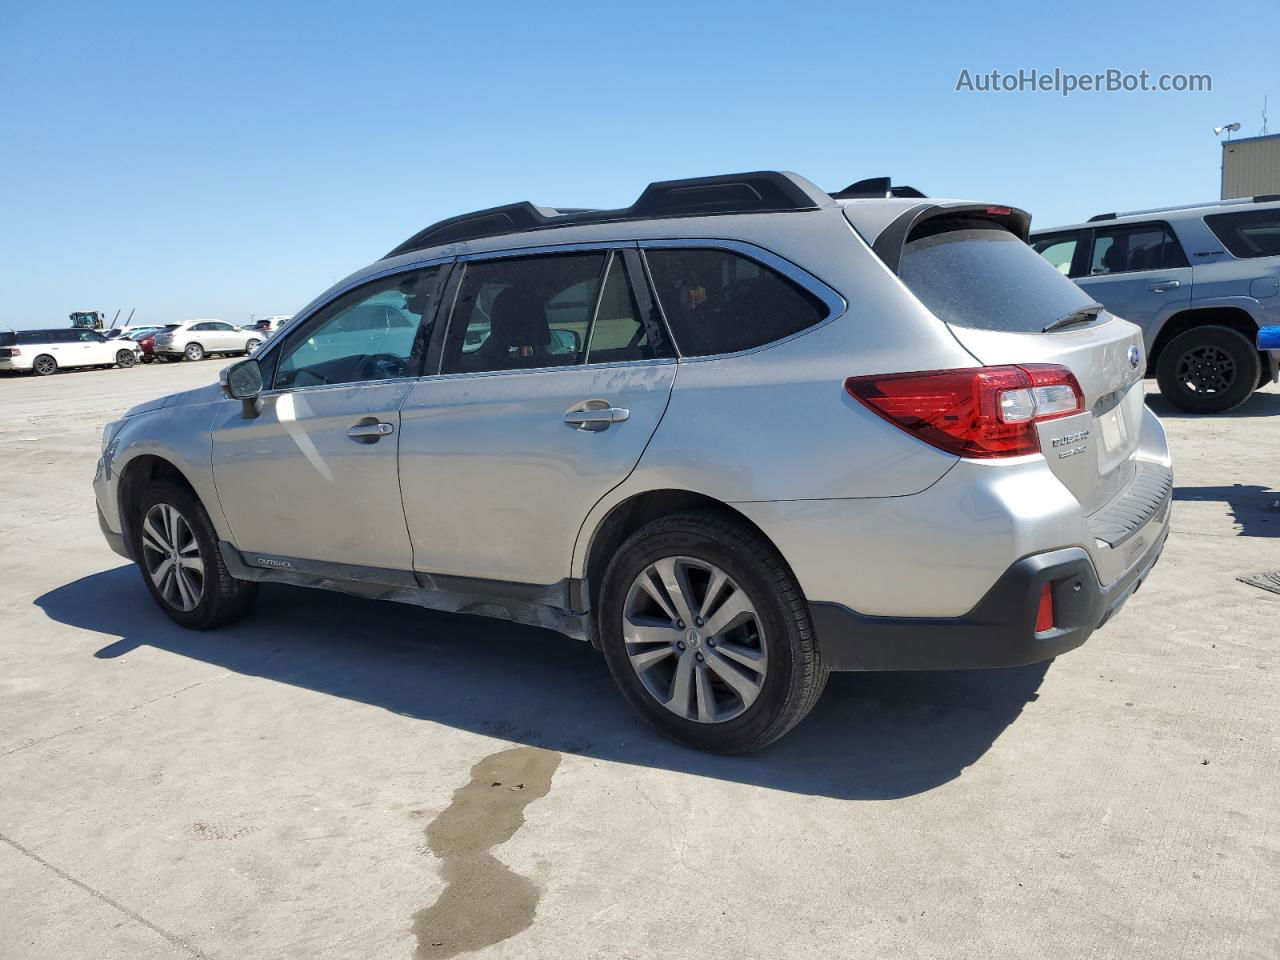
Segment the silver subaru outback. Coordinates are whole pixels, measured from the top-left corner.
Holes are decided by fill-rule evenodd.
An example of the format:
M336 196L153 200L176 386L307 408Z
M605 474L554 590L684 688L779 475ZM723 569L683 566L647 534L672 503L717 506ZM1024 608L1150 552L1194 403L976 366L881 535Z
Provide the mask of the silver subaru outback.
M106 427L95 487L102 530L114 550L135 561L154 600L177 624L206 630L245 615L263 581L315 587L546 626L597 646L628 703L665 734L700 749L752 751L782 736L816 704L829 671L980 668L1044 661L1080 645L1136 590L1156 562L1168 534L1172 476L1163 427L1144 404L1142 333L1097 305L1027 246L1029 216L1005 205L932 199L879 178L830 194L792 173L763 172L651 184L629 208L557 210L520 202L433 224L314 300L252 357L224 369L220 383L141 405Z

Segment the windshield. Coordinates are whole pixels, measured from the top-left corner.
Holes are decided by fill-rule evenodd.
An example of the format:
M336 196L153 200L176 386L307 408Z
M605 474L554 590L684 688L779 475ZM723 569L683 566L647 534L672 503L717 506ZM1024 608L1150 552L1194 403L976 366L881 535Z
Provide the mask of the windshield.
M1003 228L977 219L945 221L926 234L911 240L904 246L898 273L905 284L938 318L949 324L978 329L1036 333L1065 316L1093 303L1092 299L1021 240Z

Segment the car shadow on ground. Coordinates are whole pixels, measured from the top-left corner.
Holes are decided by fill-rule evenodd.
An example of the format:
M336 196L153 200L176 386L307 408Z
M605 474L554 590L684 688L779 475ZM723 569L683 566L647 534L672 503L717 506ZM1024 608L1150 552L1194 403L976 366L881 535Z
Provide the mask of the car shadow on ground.
M1192 420L1210 418L1240 418L1280 416L1280 393L1268 392L1257 392L1238 407L1224 413L1216 413L1204 414L1190 413L1177 409L1159 394L1148 394L1146 398L1147 405L1161 418L1176 418Z
M108 660L145 645L234 671L373 705L398 714L529 745L803 794L866 800L907 797L947 783L982 756L1036 695L1049 664L1003 670L833 675L822 700L807 720L771 748L745 757L713 757L669 743L632 715L615 689L602 657L587 645L543 629L300 588L266 585L251 616L238 624L208 633L177 628L155 607L131 564L82 578L44 594L35 601L53 620L117 638L93 654Z
M1280 537L1280 509L1276 505L1280 500L1280 491L1258 485L1234 484L1229 485L1194 487L1179 486L1174 488L1173 499L1178 501L1195 502L1214 501L1226 503L1230 509L1234 520L1240 527L1239 536L1270 537Z

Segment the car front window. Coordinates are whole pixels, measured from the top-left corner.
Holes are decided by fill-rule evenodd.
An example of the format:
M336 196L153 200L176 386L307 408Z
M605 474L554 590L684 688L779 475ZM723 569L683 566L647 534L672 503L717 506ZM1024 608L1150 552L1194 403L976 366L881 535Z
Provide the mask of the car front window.
M273 384L276 389L388 379L409 375L416 367L430 334L422 325L430 319L428 315L442 268L433 266L376 280L343 296L320 311L289 336L280 351Z

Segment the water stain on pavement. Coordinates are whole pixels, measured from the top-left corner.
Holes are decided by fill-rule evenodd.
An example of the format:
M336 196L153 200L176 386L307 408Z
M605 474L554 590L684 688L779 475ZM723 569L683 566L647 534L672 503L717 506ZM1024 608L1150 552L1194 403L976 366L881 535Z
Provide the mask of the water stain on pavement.
M418 941L416 956L420 960L452 957L498 943L526 929L533 921L541 890L528 878L514 873L489 851L512 837L524 822L524 807L547 794L562 755L537 747L519 747L488 755L473 766L470 782L455 791L451 804L425 828L429 849L442 860L441 874L447 886L434 904L414 915L413 929Z

